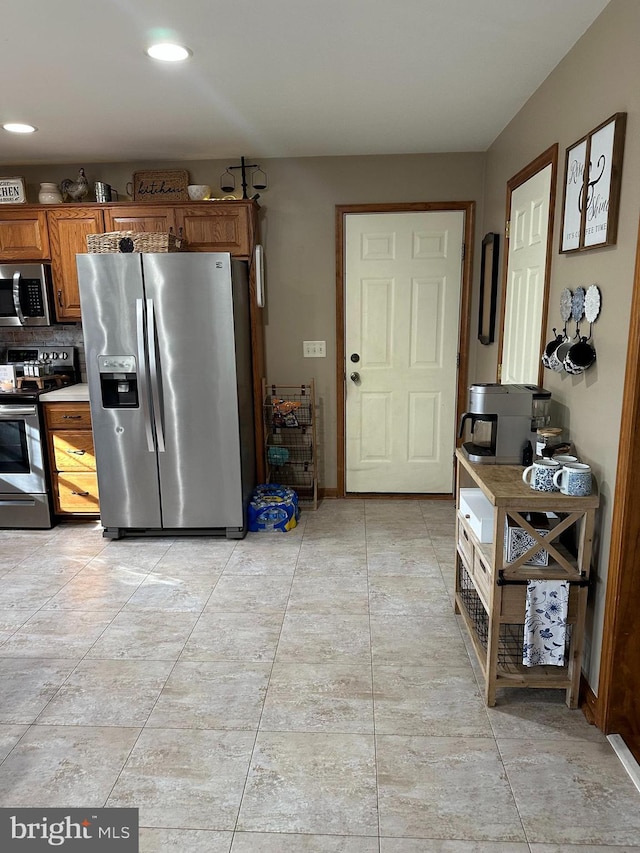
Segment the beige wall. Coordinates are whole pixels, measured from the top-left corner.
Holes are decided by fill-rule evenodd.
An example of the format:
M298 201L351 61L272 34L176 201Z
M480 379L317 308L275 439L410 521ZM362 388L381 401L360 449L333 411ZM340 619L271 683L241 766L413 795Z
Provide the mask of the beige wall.
M319 401L320 484L330 489L336 487L336 394L335 213L336 204L476 200L478 216L481 212L484 154L462 154L266 159L258 161L268 174L269 188L261 194L261 229L264 246L267 289L265 340L268 381L286 384L304 382L314 377ZM218 180L230 161L185 162L181 163L83 164L89 181L106 180L123 194L134 170L146 168L188 168L191 182L210 184L216 196L223 196ZM58 181L77 174L75 166L23 167L17 174L25 174L29 201L36 201L39 181ZM326 340L328 356L324 359L302 359L302 340Z
M607 569L628 328L628 314L632 291L640 197L640 9L639 0L613 0L607 8L488 150L482 231L504 232L506 181L553 143L559 142L559 188L557 196L547 340L552 339L552 327L560 325L559 296L562 289L598 283L602 296L602 309L593 331L598 361L582 378L545 371L544 385L552 392L557 420L567 427L580 455L593 466L600 487L601 499L596 540L596 584L591 596L586 667L590 686L597 692ZM570 255L558 254L561 220L565 149L615 112L628 112L617 246ZM476 379L495 382L496 346L476 348Z

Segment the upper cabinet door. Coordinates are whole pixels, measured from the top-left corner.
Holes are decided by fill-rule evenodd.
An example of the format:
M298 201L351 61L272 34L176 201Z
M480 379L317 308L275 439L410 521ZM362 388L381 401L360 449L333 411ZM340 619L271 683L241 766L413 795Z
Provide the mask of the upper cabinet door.
M176 225L173 207L141 204L126 206L121 205L104 209L105 228L106 232L119 231L150 232L168 233L171 228L176 232Z
M81 319L80 303L76 259L76 254L82 254L87 252L86 238L88 234L103 233L105 229L102 210L91 207L60 207L54 210L48 210L47 214L52 255L52 270L56 300L56 316L58 321L77 321Z
M17 210L13 208L0 210L0 260L18 261L23 260L38 260L50 258L50 253L46 214L43 210Z
M193 205L175 206L175 212L178 234L182 228L182 233L187 242L187 250L198 252L229 252L237 258L250 258L255 241L256 219L257 206L251 201L237 201L235 202L201 202Z

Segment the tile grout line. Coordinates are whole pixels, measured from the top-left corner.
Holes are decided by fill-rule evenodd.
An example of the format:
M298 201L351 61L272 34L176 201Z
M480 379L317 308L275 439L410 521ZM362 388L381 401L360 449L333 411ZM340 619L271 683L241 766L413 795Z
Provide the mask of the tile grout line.
M369 568L369 543L367 535L367 515L366 510L367 504L365 500L364 506L365 559L367 574L368 621L369 631L369 643L371 675L371 691L373 734L373 742L374 766L376 793L376 814L378 831L377 836L378 853L381 853L380 795L378 777L377 735L376 728L375 681L373 659L373 648L371 618L371 594Z
M273 671L275 665L278 648L281 638L288 606L295 577L304 535L303 529L301 537L293 573L292 574L286 603L283 612L278 639L275 645L264 696L260 713L256 726L255 735L249 758L247 769L241 793L238 801L238 805L235 822L232 830L230 849L228 850L232 850L238 828L238 824L244 798L247 789L247 785L250 775L252 766L252 762L255 751L258 738L261 730L260 726L262 719L268 691Z

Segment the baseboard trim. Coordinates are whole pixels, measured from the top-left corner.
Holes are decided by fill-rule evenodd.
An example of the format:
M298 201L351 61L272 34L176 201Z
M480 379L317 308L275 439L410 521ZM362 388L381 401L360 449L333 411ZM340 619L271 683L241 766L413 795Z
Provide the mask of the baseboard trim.
M636 761L633 755L622 737L616 734L606 736L609 742L633 783L640 793L640 766Z
M318 497L321 499L337 499L337 491L336 487L332 488L318 487Z
M598 727L598 701L597 697L583 674L581 674L579 693L579 706L588 722L592 725Z

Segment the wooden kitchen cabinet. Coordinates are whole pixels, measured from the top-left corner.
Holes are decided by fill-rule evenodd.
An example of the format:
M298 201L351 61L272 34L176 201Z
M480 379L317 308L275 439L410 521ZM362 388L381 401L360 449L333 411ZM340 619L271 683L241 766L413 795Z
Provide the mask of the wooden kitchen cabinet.
M187 251L208 252L229 252L237 258L251 258L255 245L257 229L257 206L254 201L238 201L231 202L202 202L175 206L175 214L177 233L182 229L182 233L187 243Z
M187 251L208 252L229 252L236 257L249 259L255 246L257 231L257 204L249 200L237 200L232 202L194 202L182 204L152 204L148 203L126 204L118 203L104 208L104 219L105 231L134 231L167 232L172 228L176 235L185 237Z
M106 232L119 231L150 232L158 232L167 233L172 229L176 233L175 211L172 206L144 204L126 205L120 204L116 206L104 208L104 223Z
M52 274L54 284L56 317L59 322L67 321L78 322L81 318L80 301L76 262L76 254L87 252L86 238L88 234L104 233L104 212L95 205L90 207L60 205L46 211L51 251Z
M51 402L44 404L44 409L53 497L55 514L62 516L96 516L99 512L99 501L96 469L89 402Z
M456 452L457 464L456 568L455 608L463 617L483 674L486 705L493 706L496 701L496 690L503 687L564 688L566 705L577 708L595 511L600 501L596 490L588 497L570 497L557 492L535 491L522 482L522 467L514 465L481 465L472 463L459 448ZM522 663L527 584L534 579L563 580L570 582L564 666L542 665L527 667ZM543 534L526 520L529 512L554 514L558 522ZM507 523L519 528L520 546L507 560L505 542ZM532 565L531 560L539 560L546 552L548 565ZM489 516L472 507L474 502L490 509ZM575 540L570 549L565 542L569 539Z
M50 248L46 213L45 210L32 207L19 209L13 204L10 209L0 209L0 261L35 261L50 258Z

